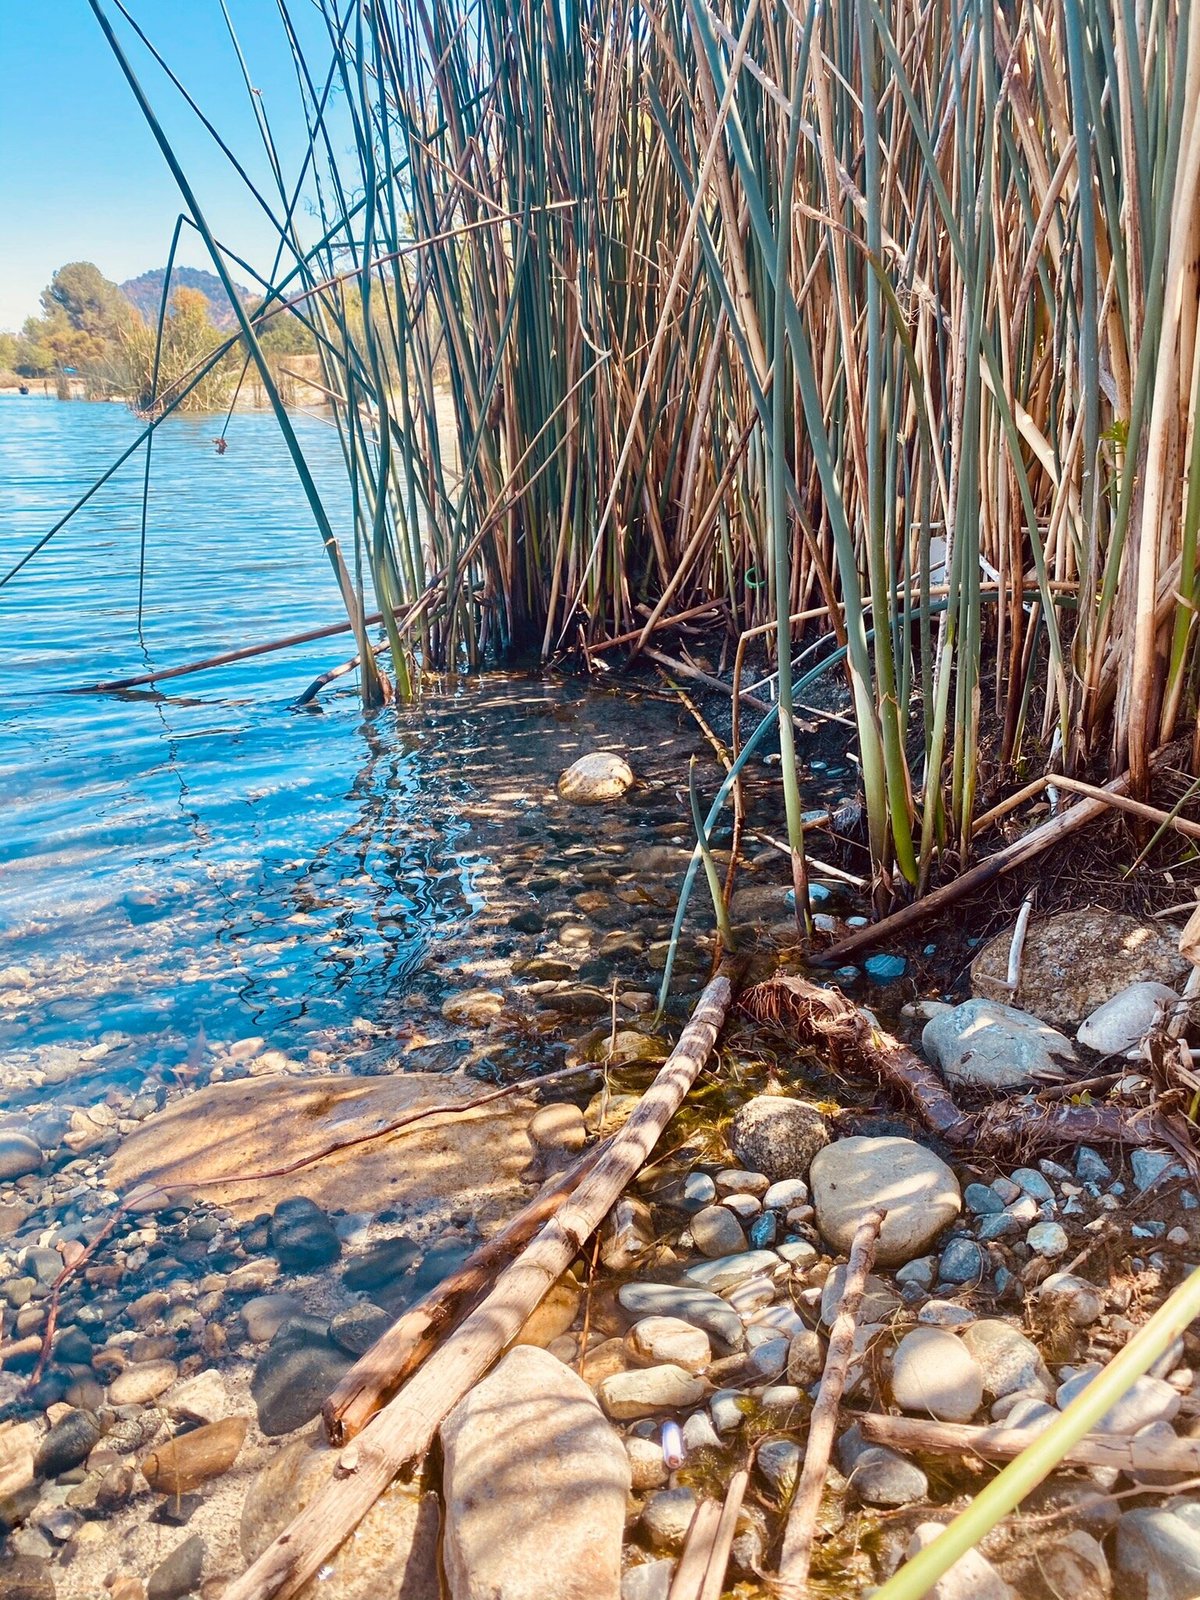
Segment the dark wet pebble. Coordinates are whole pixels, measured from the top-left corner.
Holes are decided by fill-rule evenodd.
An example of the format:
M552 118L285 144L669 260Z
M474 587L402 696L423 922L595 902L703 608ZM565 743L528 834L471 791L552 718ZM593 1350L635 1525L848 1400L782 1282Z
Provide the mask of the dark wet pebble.
M24 1264L24 1273L33 1275L38 1283L46 1287L51 1286L62 1272L64 1267L63 1257L56 1250L39 1247L32 1247L26 1252Z
M204 1541L200 1535L192 1535L173 1550L152 1572L147 1583L147 1600L178 1600L198 1589L201 1583L205 1550Z
M939 1267L940 1278L945 1282L953 1284L977 1283L986 1269L987 1259L977 1243L967 1238L958 1238L950 1241L941 1256Z
M353 1291L368 1291L391 1284L408 1270L419 1254L419 1248L402 1235L373 1242L343 1270L342 1279L346 1287Z
M322 1209L307 1197L297 1196L282 1201L276 1206L270 1225L271 1247L281 1266L290 1271L309 1271L329 1264L338 1259L341 1252L341 1243L330 1220Z
M339 1346L357 1357L363 1354L391 1327L393 1318L386 1310L365 1300L335 1315L329 1327L329 1335Z
M100 1439L100 1429L96 1419L90 1412L75 1410L67 1414L54 1424L41 1441L35 1460L35 1469L41 1477L56 1477L82 1463Z
M81 1365L90 1364L94 1353L92 1342L80 1328L73 1326L62 1331L54 1346L54 1353L56 1361L62 1364L74 1364Z
M158 1524L181 1527L186 1525L204 1502L203 1496L195 1493L186 1493L181 1496L173 1494L166 1497L152 1514L150 1520Z
M259 1427L265 1436L274 1437L295 1430L317 1416L326 1397L352 1365L351 1357L329 1339L289 1325L281 1329L257 1363L251 1381L251 1393L257 1409Z
M532 934L541 933L545 927L545 919L538 910L528 909L515 913L509 920L508 926L515 931Z
M462 1266L474 1247L468 1241L445 1241L434 1245L426 1254L413 1280L412 1289L414 1297L420 1297L436 1287L448 1276Z

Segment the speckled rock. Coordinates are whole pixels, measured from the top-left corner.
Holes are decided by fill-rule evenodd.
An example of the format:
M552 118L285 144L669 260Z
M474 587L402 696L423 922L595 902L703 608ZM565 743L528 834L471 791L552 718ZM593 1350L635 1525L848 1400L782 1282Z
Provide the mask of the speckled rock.
M1006 989L1011 929L1002 932L979 952L970 968L973 993L1002 1002L1015 1002L1053 1027L1071 1032L1094 1010L1135 982L1154 981L1173 988L1187 976L1191 966L1177 949L1177 929L1164 923L1143 923L1137 917L1093 906L1030 921L1024 946L1020 985L1015 998Z
M540 1600L551 1594L559 1600L619 1600L625 1505L631 1479L627 1452L584 1383L548 1353L529 1347L515 1349L455 1407L442 1425L446 1519L444 1563L452 1600Z
M878 1264L892 1267L918 1256L960 1212L961 1196L957 1179L945 1162L917 1142L896 1136L855 1137L839 1140L818 1152L812 1163L809 1179L819 1231L835 1250L847 1254L858 1223L867 1211L878 1206L886 1211L876 1254Z
M828 1127L818 1111L806 1102L784 1096L764 1094L757 1096L742 1106L734 1118L728 1134L730 1145L737 1159L751 1170L764 1175L773 1183L788 1179L803 1179L807 1177L813 1158L829 1141Z
M961 1341L976 1363L982 1375L985 1393L996 1399L1017 1391L1037 1392L1048 1399L1054 1391L1054 1383L1038 1348L1015 1327L999 1319L983 1319L967 1327Z

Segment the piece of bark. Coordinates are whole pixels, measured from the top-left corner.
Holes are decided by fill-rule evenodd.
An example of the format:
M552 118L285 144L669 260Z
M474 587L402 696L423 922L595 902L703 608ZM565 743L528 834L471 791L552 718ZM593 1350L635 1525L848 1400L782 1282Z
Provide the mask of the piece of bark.
M725 1575L736 1531L737 1524L749 1480L749 1473L743 1469L735 1473L729 1483L717 1526L713 1535L708 1562L702 1585L697 1600L719 1600L725 1588Z
M810 1420L804 1463L786 1524L776 1591L784 1600L803 1600L807 1585L817 1516L827 1473L840 1404L853 1354L858 1314L885 1213L877 1210L866 1213L856 1228L849 1255L845 1283L837 1315L832 1328L821 1382Z
M943 1422L928 1419L866 1413L854 1418L865 1440L909 1452L973 1455L988 1460L1011 1460L1022 1452L1035 1436L1030 1430ZM1092 1433L1083 1436L1062 1457L1062 1465L1112 1467L1128 1473L1138 1471L1164 1471L1200 1475L1200 1440L1186 1438L1141 1440L1133 1437Z
M286 1600L307 1582L358 1524L365 1512L401 1470L424 1456L443 1419L518 1333L531 1313L567 1268L644 1163L669 1120L678 1109L712 1049L731 1000L732 984L722 973L709 982L675 1048L605 1154L560 1212L544 1225L519 1258L500 1277L490 1294L442 1343L397 1394L341 1452L333 1480L225 1592L224 1600Z
M721 1519L721 1508L715 1500L705 1498L698 1503L688 1528L683 1549L668 1592L668 1600L700 1600L717 1532Z
M486 1289L500 1265L516 1254L547 1219L554 1215L601 1158L611 1140L594 1147L546 1185L506 1226L472 1253L462 1265L404 1313L353 1366L328 1397L322 1411L330 1443L341 1446L357 1435L397 1388L420 1366L449 1327L466 1314Z
M1094 1105L1021 1105L1005 1099L976 1114L961 1111L935 1070L894 1036L878 1026L838 990L819 987L798 976L781 974L750 990L740 1004L755 1019L782 1026L799 1041L827 1052L833 1065L848 1076L881 1081L913 1110L929 1130L956 1148L968 1148L996 1158L1024 1155L1036 1147L1100 1142L1141 1145L1162 1140L1165 1134L1153 1108L1131 1110Z

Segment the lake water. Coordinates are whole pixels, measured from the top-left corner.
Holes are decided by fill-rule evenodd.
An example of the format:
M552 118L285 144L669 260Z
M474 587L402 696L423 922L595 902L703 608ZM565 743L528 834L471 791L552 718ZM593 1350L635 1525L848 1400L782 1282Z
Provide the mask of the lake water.
M471 1048L435 1027L446 988L490 982L547 944L504 932L508 919L540 905L552 923L569 918L572 860L649 842L688 843L678 779L697 736L680 710L652 699L618 705L571 684L498 676L437 686L419 706L363 717L348 677L313 710L295 710L294 699L315 676L352 653L344 636L126 694L79 695L70 690L341 620L339 596L272 418L253 413L234 416L226 455L214 452L215 417L172 419L155 438L142 639L137 630L141 458L130 463L0 594L0 1096L8 1106L65 1092L85 1101L168 1069L201 1079L235 1042L257 1037L299 1062L362 1059L402 1044L423 1064L447 1067ZM0 397L0 559L6 572L136 435L140 425L121 405ZM647 781L633 810L586 821L546 812L557 772L583 749L612 740L614 730ZM300 415L295 422L332 507L343 492L338 438L325 421ZM646 939L661 933L678 875L648 889ZM487 946L470 930L489 906Z

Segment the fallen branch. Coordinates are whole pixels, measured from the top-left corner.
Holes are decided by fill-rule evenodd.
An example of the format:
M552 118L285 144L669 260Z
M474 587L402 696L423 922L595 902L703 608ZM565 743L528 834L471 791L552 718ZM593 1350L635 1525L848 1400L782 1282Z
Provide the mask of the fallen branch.
M862 1434L868 1441L910 1452L974 1455L986 1460L1010 1460L1021 1454L1030 1444L1030 1432L1021 1429L940 1422L928 1419L863 1413L855 1419ZM1112 1467L1127 1473L1153 1471L1200 1473L1200 1440L1185 1438L1142 1440L1132 1437L1093 1433L1084 1435L1061 1456L1061 1465Z
M517 1253L548 1218L552 1217L600 1160L610 1141L597 1145L549 1183L495 1235L473 1252L458 1270L450 1275L398 1318L345 1375L326 1400L322 1413L331 1444L342 1445L351 1440L432 1351L439 1337L463 1315L486 1288L498 1265Z
M1129 776L1126 772L1100 791L1104 798L1084 798L968 870L952 882L932 891L875 924L856 930L821 953L820 960L835 965L865 947L883 942L938 913L997 878L1013 870L1105 813L1113 796L1124 796L1129 786Z
M882 1082L910 1106L927 1128L953 1146L998 1158L1026 1153L1037 1146L1102 1142L1141 1145L1166 1139L1167 1131L1152 1108L1129 1110L1114 1107L1066 1104L1055 1107L1004 1100L974 1114L960 1110L937 1073L908 1047L874 1023L837 989L822 989L797 976L779 975L747 992L741 1006L759 1021L786 1026L790 1037L827 1052L834 1066L848 1075Z
M720 1517L712 1541L708 1563L698 1600L719 1600L725 1588L725 1575L740 1513L749 1480L748 1471L741 1469L730 1479Z
M676 1047L600 1161L554 1218L546 1223L489 1294L339 1456L332 1479L227 1591L223 1600L265 1600L277 1594L286 1600L307 1582L356 1527L369 1508L402 1469L423 1457L444 1417L490 1367L566 1269L644 1163L665 1126L678 1109L712 1049L731 1000L731 982L723 974L709 981Z
M863 1215L853 1236L843 1291L831 1334L819 1391L811 1414L804 1464L785 1529L776 1591L787 1600L802 1600L806 1591L819 1506L827 1474L839 1408L853 1354L858 1315L885 1213L876 1209Z
M683 1549L668 1592L668 1600L700 1600L721 1517L721 1508L715 1500L705 1498L697 1504L688 1528Z

